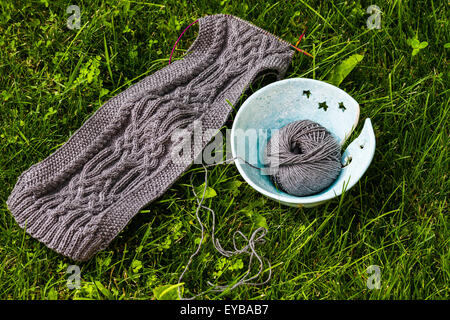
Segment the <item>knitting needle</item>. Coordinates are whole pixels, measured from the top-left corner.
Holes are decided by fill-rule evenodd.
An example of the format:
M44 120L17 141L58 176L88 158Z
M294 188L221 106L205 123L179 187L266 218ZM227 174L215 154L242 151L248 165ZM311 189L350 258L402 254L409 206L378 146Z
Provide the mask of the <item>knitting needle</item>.
M312 55L307 52L303 50L298 48L297 46L300 42L304 36L306 32L306 27L305 29L301 35L300 36L296 44L295 45L295 46L291 44L291 46L300 52L311 57L313 57L313 55Z

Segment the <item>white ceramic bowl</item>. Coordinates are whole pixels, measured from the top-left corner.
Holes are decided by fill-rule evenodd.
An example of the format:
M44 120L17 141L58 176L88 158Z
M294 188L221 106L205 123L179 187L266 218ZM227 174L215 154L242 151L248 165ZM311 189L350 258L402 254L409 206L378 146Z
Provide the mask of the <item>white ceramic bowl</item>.
M308 119L318 123L324 127L343 145L358 123L359 113L359 105L352 97L342 90L328 83L311 79L301 78L292 78L271 83L252 94L242 105L238 111L231 130L231 147L233 157L239 157L258 167L263 167L263 152L267 142L270 138L271 130L280 128L293 121ZM346 148L342 155L342 161L343 167L339 176L330 186L321 192L310 196L302 197L294 196L277 189L268 176L239 159L235 160L236 165L244 180L257 191L274 200L286 205L312 207L338 196L355 185L368 168L373 158L375 150L375 137L370 119L366 118L361 134Z

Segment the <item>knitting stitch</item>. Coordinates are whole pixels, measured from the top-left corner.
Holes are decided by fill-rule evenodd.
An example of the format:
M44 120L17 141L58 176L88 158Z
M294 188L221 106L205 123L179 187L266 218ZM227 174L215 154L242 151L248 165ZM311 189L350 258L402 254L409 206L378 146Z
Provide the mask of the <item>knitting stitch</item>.
M188 55L178 60L140 81L106 102L74 133L64 145L45 159L22 173L7 201L8 206L20 227L50 248L77 261L87 260L97 252L104 249L140 210L149 203L163 194L192 163L173 163L171 156L174 144L171 137L175 130L184 129L192 135L194 121L201 121L202 128L207 134L200 143L194 139L192 151L191 159L196 158L213 136L212 129L219 130L224 124L232 108L227 101L234 105L250 83L263 73L274 72L279 80L283 78L294 53L289 44L251 23L230 15L219 14L200 18L198 36L188 50Z

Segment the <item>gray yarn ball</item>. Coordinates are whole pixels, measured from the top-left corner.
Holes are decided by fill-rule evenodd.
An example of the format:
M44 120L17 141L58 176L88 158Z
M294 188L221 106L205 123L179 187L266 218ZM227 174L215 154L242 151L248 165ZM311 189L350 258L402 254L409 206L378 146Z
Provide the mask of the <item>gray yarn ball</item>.
M290 123L279 130L277 134L273 135L269 141L264 152L266 171L270 175L272 180L278 188L289 194L297 196L306 196L318 193L328 187L339 175L341 168L341 151L340 146L336 139L322 126L310 120L303 120Z

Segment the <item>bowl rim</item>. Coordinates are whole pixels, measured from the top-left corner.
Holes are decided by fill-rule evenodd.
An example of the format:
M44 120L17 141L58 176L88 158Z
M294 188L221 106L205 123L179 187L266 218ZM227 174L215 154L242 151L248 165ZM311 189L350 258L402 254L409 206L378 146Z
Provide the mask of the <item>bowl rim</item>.
M237 158L234 141L236 128L235 125L245 111L246 107L253 101L257 95L259 96L269 90L273 87L282 85L289 82L317 82L323 85L330 86L335 90L337 89L354 101L357 107L357 112L354 123L350 131L341 142L342 146L350 136L357 125L360 114L360 107L358 102L346 92L338 87L323 81L307 78L290 78L273 82L259 89L246 99L237 112L235 119L234 119L230 135L232 156L239 172L246 182L257 191L269 198L285 203L300 205L301 204L311 204L328 200L329 198L324 198L321 193L303 197L293 196L286 196L272 193L256 185L247 175L242 167L245 163L241 159Z

